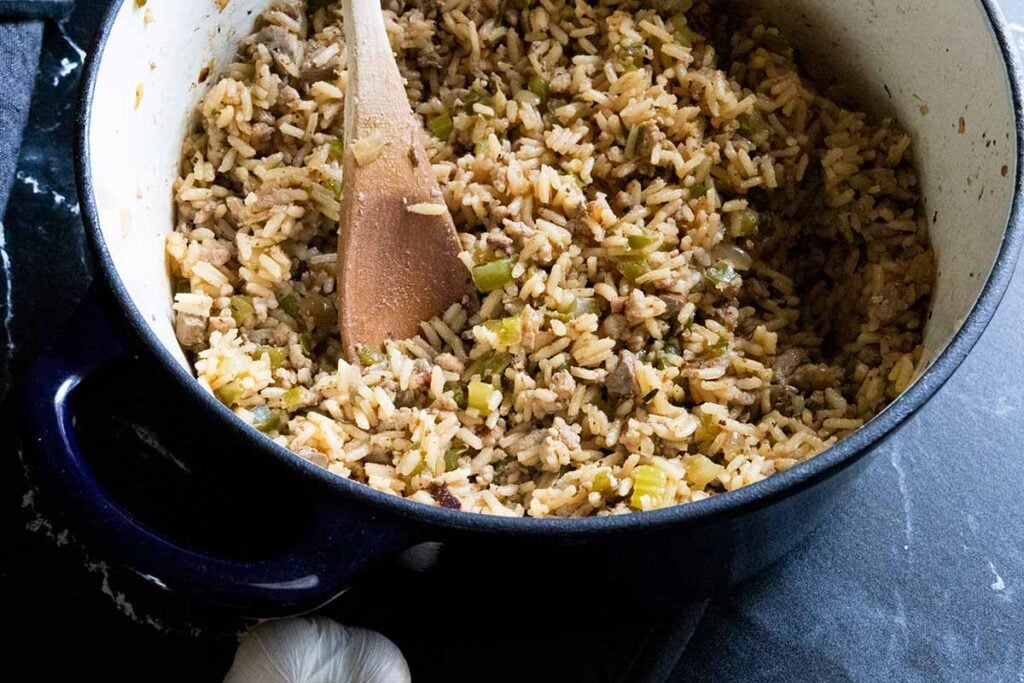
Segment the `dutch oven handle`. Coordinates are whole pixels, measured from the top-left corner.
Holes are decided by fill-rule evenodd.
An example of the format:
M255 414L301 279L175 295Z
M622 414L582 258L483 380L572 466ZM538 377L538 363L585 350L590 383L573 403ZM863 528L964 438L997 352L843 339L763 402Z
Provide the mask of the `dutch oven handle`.
M109 560L128 567L158 587L208 605L229 609L245 616L265 618L296 615L320 607L344 591L351 580L371 562L393 555L409 545L407 536L393 524L364 513L357 515L335 503L314 502L303 526L296 530L296 539L280 557L255 561L238 561L215 556L183 546L146 526L109 496L92 471L78 443L70 399L81 381L106 366L132 358L119 333L114 330L94 288L75 314L69 331L34 363L24 389L31 467L44 491L65 511L70 526L90 547Z

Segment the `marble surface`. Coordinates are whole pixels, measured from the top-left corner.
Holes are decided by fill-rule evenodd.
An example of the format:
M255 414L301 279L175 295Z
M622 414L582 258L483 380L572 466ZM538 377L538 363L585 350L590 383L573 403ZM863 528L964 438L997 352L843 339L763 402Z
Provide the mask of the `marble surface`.
M859 484L821 528L788 558L731 594L712 601L670 680L791 680L1024 681L1024 519L1020 510L1024 492L1024 391L1024 337L1017 331L1024 316L1024 274L1018 273L999 312L977 348L943 390L878 453ZM17 378L35 351L55 335L85 288L91 269L77 208L70 147L77 83L84 52L96 28L103 0L79 0L75 14L61 25L48 27L35 99L11 205L0 230L0 332L4 388ZM105 574L85 572L83 555L56 547L60 540L4 529L18 535L0 551L0 597L21 599L18 616L42 628L53 620L84 629L95 623L110 637L109 649L91 647L85 656L99 672L129 645L144 660L165 660L167 680L190 671L196 680L215 680L232 653L229 639L176 632L169 635L124 616L124 598L111 589ZM15 486L3 484L5 520L32 518ZM1024 46L1024 2L1004 1L1017 40ZM437 672L423 671L424 680L439 677ZM674 662L679 652L662 652Z

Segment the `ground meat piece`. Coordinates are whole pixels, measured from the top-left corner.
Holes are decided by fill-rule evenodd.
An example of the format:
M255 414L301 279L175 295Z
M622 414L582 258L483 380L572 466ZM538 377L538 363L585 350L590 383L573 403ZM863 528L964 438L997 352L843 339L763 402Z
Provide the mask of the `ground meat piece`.
M634 354L627 351L620 352L619 362L615 369L609 373L605 380L605 388L610 396L631 397L638 393L639 387L636 376L636 358Z
M306 0L276 0L272 8L281 12L301 23L304 24L306 20L305 12L306 8Z
M686 296L675 294L663 294L658 296L665 305L665 310L661 317L670 320L675 320L687 302Z
M274 127L262 122L257 122L252 125L249 144L259 152L267 152L273 139L274 131Z
M176 317L175 326L175 333L180 343L187 348L192 348L201 344L205 341L206 329L206 321L202 318L195 315L179 312Z
M440 506L451 509L461 509L461 502L450 490L447 485L439 482L431 482L427 488L428 492L433 496Z
M615 195L613 202L614 208L625 211L631 208L635 203L633 197L629 192L621 191Z
M264 45L270 53L278 67L289 75L299 75L299 65L303 62L304 45L301 39L295 34L279 26L273 24L264 27L256 36L256 43Z
M839 382L836 371L827 364L806 364L796 369L790 378L790 384L805 392L809 392L838 386Z
M275 346L285 346L290 343L293 332L290 326L282 322L275 326L271 336L271 340Z
M427 43L424 47L416 51L416 55L415 62L420 69L439 68L443 66L443 62L435 46L431 43Z
M551 390L555 392L560 400L565 401L570 400L575 393L577 384L575 379L568 371L562 370L553 375L548 385Z
M635 151L635 155L639 161L646 163L650 163L653 151L660 146L660 143L666 139L666 135L660 130L655 122L648 120L640 125L640 130L637 136Z
M916 299L912 287L907 287L900 283L891 282L887 284L886 290L880 302L876 304L872 302L868 310L869 319L874 319L880 325L888 324L910 309Z
M321 66L317 66L309 61L305 62L300 71L300 78L304 81L309 82L326 81L333 80L336 75L336 71L339 64L336 60L332 60Z
M287 108L291 108L302 100L298 91L291 86L284 86L279 91L279 102Z
M880 350L875 346L865 346L857 353L856 360L864 364L869 367L876 367L880 365L882 361L882 356Z
M586 227L586 221L581 218L573 218L566 223L566 229L573 235L582 234Z
M805 362L806 356L805 352L801 349L795 348L788 348L780 353L777 357L772 367L774 380L781 384L787 383L789 377L799 366Z
M792 414L793 399L798 393L794 387L782 384L773 384L769 389L769 399L771 407L783 414L788 415Z
M504 229L507 235L515 240L524 241L536 234L537 230L521 221L506 219L504 222Z
M409 389L415 390L422 386L429 385L432 373L432 366L429 361L418 357L413 364L413 372L410 378Z
M499 249L507 251L512 247L513 241L511 237L502 233L492 232L486 235L484 239L488 246L494 249Z
M627 322L631 325L639 325L650 319L662 317L664 315L665 303L658 297L644 295L640 289L633 289L627 297L624 306L624 311Z
M545 471L557 471L563 466L568 465L571 461L571 454L580 450L581 441L579 433L567 424L563 418L556 416L551 427L546 430L546 435L541 444L539 454L542 466Z

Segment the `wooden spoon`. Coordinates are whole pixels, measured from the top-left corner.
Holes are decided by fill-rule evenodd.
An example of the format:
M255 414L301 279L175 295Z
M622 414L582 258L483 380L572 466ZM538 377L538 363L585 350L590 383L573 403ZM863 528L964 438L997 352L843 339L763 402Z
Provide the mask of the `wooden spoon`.
M417 335L419 323L442 313L451 304L462 300L474 291L468 269L458 257L460 246L453 222L420 140L422 123L412 110L386 32L379 0L344 0L344 29L348 55L348 71L344 126L345 149L337 267L339 326L344 352L353 360L362 345L380 346L386 339L402 339ZM373 160L372 149L384 144Z

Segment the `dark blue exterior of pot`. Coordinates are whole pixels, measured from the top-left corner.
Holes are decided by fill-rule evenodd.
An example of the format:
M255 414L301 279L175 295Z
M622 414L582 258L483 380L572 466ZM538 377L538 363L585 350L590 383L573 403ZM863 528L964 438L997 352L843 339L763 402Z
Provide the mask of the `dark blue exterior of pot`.
M786 554L819 523L867 463L865 457L925 403L953 373L977 341L994 312L1012 274L1021 242L1021 174L1024 163L1018 160L1017 196L999 255L977 305L951 343L916 384L861 430L809 461L757 484L700 502L642 514L580 519L507 519L429 507L387 495L333 475L293 455L243 423L205 391L163 349L133 305L103 243L88 171L88 131L93 86L104 42L119 4L114 3L86 69L78 146L79 194L103 282L98 283L70 329L33 367L24 402L32 465L45 492L60 503L70 526L104 558L129 567L157 585L191 599L257 617L280 616L308 611L330 600L371 565L423 542L440 542L442 557L466 576L546 576L557 582L560 601L593 596L595 590L612 589L656 606L684 602L742 581ZM232 560L182 545L139 521L100 485L77 439L72 398L83 379L113 364L129 363L140 356L159 365L190 398L180 409L188 425L196 415L211 439L279 471L282 497L297 496L310 503L312 512L294 530L294 541L276 557L255 561ZM1009 71L1017 120L1017 150L1024 150L1021 121L1020 67L990 0L984 1Z

